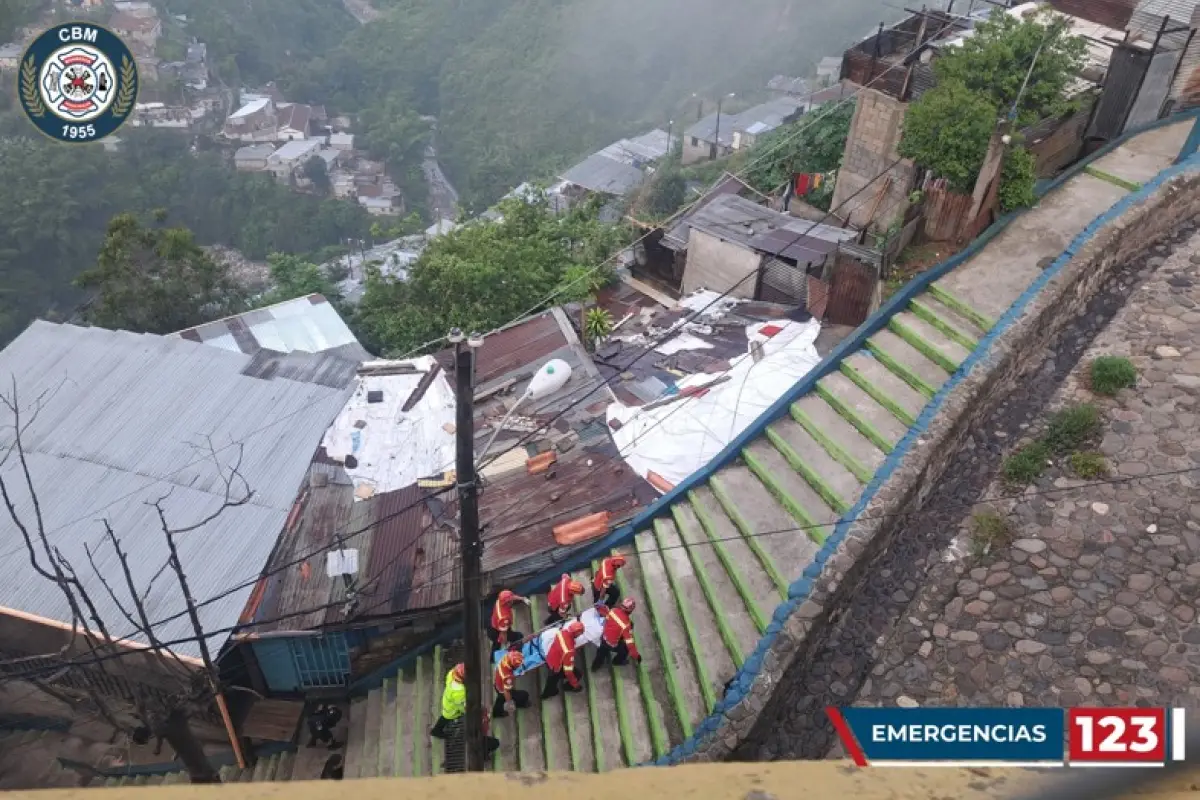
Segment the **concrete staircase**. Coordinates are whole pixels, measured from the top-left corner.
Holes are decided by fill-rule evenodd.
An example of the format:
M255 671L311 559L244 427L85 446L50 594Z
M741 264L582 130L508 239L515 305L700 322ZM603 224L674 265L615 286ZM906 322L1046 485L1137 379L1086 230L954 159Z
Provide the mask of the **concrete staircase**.
M586 691L538 702L545 669L517 678L517 685L535 697L534 705L493 723L493 734L502 742L493 766L503 771L601 771L646 763L683 741L712 710L726 685L756 646L789 585L811 563L832 526L853 505L878 468L943 383L947 381L994 322L935 284L869 339L866 348L851 355L744 449L738 462L725 467L617 552L628 558L619 575L623 595L640 601L634 617L642 664L608 668L585 676ZM443 680L458 654L437 648L350 706L346 777L430 775L461 769L461 742L432 740L428 732L438 716ZM528 633L539 628L546 611L544 594L528 609L517 605L515 628ZM576 573L590 595L591 570ZM588 663L595 653L589 648L581 654Z
M255 766L242 769L233 764L219 768L222 783L287 781L319 778L320 766L329 754L321 749L317 758L304 758L305 753L283 752L259 759ZM117 786L149 786L183 784L191 783L185 770L163 774L130 776L106 779L102 785L106 787ZM317 764L315 772L305 768L310 762Z

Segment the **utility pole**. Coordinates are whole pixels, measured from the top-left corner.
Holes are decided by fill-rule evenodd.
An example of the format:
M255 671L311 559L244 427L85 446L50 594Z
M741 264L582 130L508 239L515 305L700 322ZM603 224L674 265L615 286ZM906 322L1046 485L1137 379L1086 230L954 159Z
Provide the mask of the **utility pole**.
M484 343L481 335L474 333L467 337L465 345L462 331L456 327L449 333L449 341L455 345L456 429L456 477L459 499L461 566L464 625L466 706L465 735L467 772L483 771L484 747L482 724L483 667L481 641L482 630L481 607L481 566L482 544L480 540L475 464L473 411L475 351Z
M710 149L710 160L714 160L717 158L720 146L719 140L721 116L722 103L725 98L718 98L715 124L714 141ZM730 93L725 97L732 98L736 97L735 93Z

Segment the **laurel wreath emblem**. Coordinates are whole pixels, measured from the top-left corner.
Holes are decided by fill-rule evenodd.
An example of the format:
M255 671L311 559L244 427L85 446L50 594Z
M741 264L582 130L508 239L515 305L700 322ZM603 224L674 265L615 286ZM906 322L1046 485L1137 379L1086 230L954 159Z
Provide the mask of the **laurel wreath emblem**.
M121 85L111 112L117 117L124 117L129 114L133 106L136 94L136 74L134 64L128 56L124 56L122 60L121 75Z
M21 95L29 114L37 119L44 116L47 110L38 87L36 61L34 56L30 56L23 64L21 68Z

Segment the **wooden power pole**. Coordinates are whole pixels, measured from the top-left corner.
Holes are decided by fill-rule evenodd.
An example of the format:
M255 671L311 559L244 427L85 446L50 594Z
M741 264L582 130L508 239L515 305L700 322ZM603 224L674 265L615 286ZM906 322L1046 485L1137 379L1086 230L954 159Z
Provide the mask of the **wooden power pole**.
M483 669L481 604L481 566L482 544L480 539L474 447L474 352L483 342L482 336L472 333L465 343L461 330L453 329L449 338L455 346L456 360L456 480L459 499L462 593L463 598L466 694L465 740L467 772L478 772L484 769L484 746L482 722Z

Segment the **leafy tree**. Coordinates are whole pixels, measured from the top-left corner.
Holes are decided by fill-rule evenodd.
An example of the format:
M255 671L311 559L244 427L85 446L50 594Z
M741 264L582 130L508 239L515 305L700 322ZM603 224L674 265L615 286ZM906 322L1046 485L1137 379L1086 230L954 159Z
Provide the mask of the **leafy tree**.
M313 155L302 166L302 175L309 180L317 191L324 195L331 191L332 185L324 159L319 156Z
M191 232L184 228L145 227L133 214L120 214L110 221L95 267L80 274L75 284L94 293L94 298L83 314L89 323L113 329L166 334L236 313L245 307L244 293L227 272L226 268L212 259L197 245Z
M794 173L823 173L835 171L840 165L854 112L854 104L848 103L837 107L819 109L769 133L757 141L751 153L751 163L746 175L747 182L760 191L769 192L790 181Z
M377 353L399 354L456 326L465 330L489 330L514 319L556 292L568 270L595 266L627 241L625 230L598 222L596 204L585 205L562 217L555 215L543 200L531 202L513 199L501 203L502 222L466 224L434 240L410 268L407 281L398 281L384 276L376 269L369 272L364 296L356 311L355 320L361 339Z
M647 191L646 206L651 213L660 217L667 217L682 207L686 199L687 184L676 161L659 167Z
M954 192L967 193L972 191L997 122L997 111L989 100L956 81L947 79L922 95L919 100L911 104L905 116L903 134L898 149L899 154L931 170L938 176L946 179Z
M316 293L333 302L341 299L340 291L330 275L323 271L321 267L294 255L275 253L268 257L271 279L275 288L259 299L257 305L268 305L294 298Z
M1086 62L1087 43L1082 37L1071 34L1071 24L1069 18L1049 12L1041 12L1018 18L1001 10L995 10L989 19L976 25L974 34L964 40L961 46L948 49L932 63L938 82L956 81L987 100L1002 114L1007 115L1020 94L1016 126L1020 128L1046 118L1072 112L1077 105L1065 98L1064 92Z

